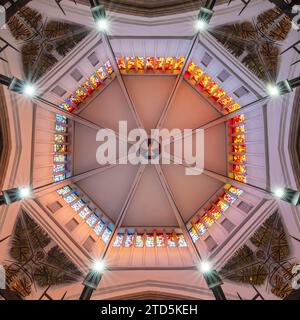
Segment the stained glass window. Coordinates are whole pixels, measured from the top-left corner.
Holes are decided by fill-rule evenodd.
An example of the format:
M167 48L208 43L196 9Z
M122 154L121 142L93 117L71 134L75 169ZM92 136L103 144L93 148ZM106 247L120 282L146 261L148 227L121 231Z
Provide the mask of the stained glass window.
M89 77L89 82L92 84L95 89L101 86L102 82L100 78L96 75L98 74L94 74Z
M66 195L66 194L71 192L72 190L70 186L65 186L57 190L57 193L60 195Z
M219 86L218 85L216 82L210 82L212 83L208 84L205 90L210 96L215 90L217 90Z
M143 236L142 234L137 234L136 237L135 241L135 245L137 248L141 248L144 247L144 243Z
M134 70L136 69L135 62L135 58L133 57L126 57L127 69L128 70Z
M203 235L206 231L207 230L204 224L199 220L196 224L195 222L195 226L200 234L201 235Z
M88 81L85 81L83 84L83 85L85 89L88 94L92 94L95 89L92 84Z
M231 119L231 123L234 125L238 123L243 123L245 120L245 115L239 115L237 116L236 116Z
M223 106L227 106L230 105L233 101L233 99L229 96L227 96L223 98L218 102Z
M233 204L237 199L237 197L227 193L226 192L223 196L224 200L231 204Z
M233 186L232 186L228 189L229 191L230 192L239 196L243 193L243 190L237 188Z
M219 200L216 204L219 208L220 207L223 212L227 210L229 207L229 205L225 202L223 200Z
M245 135L236 135L238 136L234 136L233 139L233 143L245 143Z
M198 240L199 240L199 236L196 231L194 227L192 227L189 231L189 233L194 243Z
M212 95L213 98L215 98L215 100L218 100L222 98L226 95L226 92L222 89L220 88L216 90Z
M65 123L66 125L67 122L67 118L66 117L59 114L56 114L56 121L58 122Z
M246 151L246 146L244 145L235 145L231 146L233 147L233 152L236 153L245 153Z
M86 221L87 225L88 224L91 228L99 218L94 212Z
M237 126L232 129L233 133L244 133L245 131L245 126L244 125L241 125Z
M66 179L66 174L59 174L54 176L53 177L53 181L56 182L62 181Z
M74 107L69 105L69 104L65 102L59 105L60 108L69 112L71 112L75 109Z
M196 69L193 74L192 79L196 81L194 82L198 82L203 74L203 72L199 67L197 68Z
M245 183L247 182L246 177L240 174L234 173L233 177L234 177L235 180L240 182Z
M108 74L111 75L113 73L113 69L111 64L109 60L105 63L105 65L104 66Z
M128 248L129 247L133 246L134 238L134 234L132 233L127 233L126 235L125 242L124 246Z
M94 232L98 235L100 235L102 232L106 224L106 223L102 221L102 218L96 225L94 228Z
M159 247L164 247L165 245L165 239L163 234L162 233L158 233L156 236L156 246Z
M232 112L233 112L240 109L240 105L237 103L235 103L231 105L226 107L225 110L229 112L229 113Z
M154 57L147 57L146 62L146 68L149 70L153 70L154 68L155 61Z
M87 89L85 87L81 87L77 89L76 92L76 96L80 101L84 101L88 96L89 95Z
M182 69L185 59L184 57L181 57L177 58L177 59L174 66L174 70L180 71Z
M54 162L66 162L67 160L67 156L65 155L55 154L54 157Z
M187 73L192 74L196 66L195 63L191 62L190 62L187 69Z
M200 86L203 88L204 88L210 83L211 79L211 77L209 75L205 74L204 74L200 80L198 84Z
M138 70L144 70L145 63L144 62L144 58L142 57L137 57L136 60L136 65Z
M167 57L165 63L165 70L173 70L175 61L176 60L172 57Z
M124 234L117 234L117 235L113 244L113 247L121 247L123 242L124 236Z
M210 215L215 219L213 220L216 220L220 218L222 214L221 211L221 209L218 209L214 207L212 207L209 211Z
M177 239L178 245L180 247L187 247L187 243L185 239L183 234L178 234L176 235Z
M126 65L122 56L119 56L117 59L118 66L120 70L126 70Z
M67 130L68 129L64 126L56 124L55 129L56 132L66 132Z
M71 203L78 199L79 199L77 194L76 192L72 192L72 193L67 195L67 196L64 197L64 199L67 203Z
M145 240L146 247L154 247L154 234L146 234L146 242Z
M112 231L108 226L103 233L102 236L102 240L106 243L107 243L112 233Z
M166 236L167 243L168 247L176 247L176 241L174 236L173 233L167 233Z
M102 81L106 79L107 77L106 69L104 67L100 67L96 72L100 80L102 80Z
M233 157L233 161L235 162L242 163L246 162L246 155L234 155Z
M164 66L164 61L166 60L162 57L157 57L156 60L156 65L155 65L157 70L162 70Z
M65 169L65 165L63 164L57 164L59 165L54 165L53 167L53 171L55 174L61 172L63 172Z
M83 208L79 213L79 216L83 219L84 219L92 212L90 208L88 207Z
M55 144L54 147L54 152L61 153L67 152L66 151L66 146L64 145L59 144Z
M207 214L205 214L202 218L203 221L207 227L211 227L214 223L214 220Z
M76 202L71 205L71 206L75 211L79 211L83 206L84 208L85 202L82 200L80 200Z
M55 134L55 137L54 138L56 143L64 143L65 141L66 140L64 135L59 134Z

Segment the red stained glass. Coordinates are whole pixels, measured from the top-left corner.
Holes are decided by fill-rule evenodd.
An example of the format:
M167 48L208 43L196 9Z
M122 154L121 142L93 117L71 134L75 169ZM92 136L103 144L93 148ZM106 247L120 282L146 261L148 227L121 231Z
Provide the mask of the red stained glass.
M91 94L95 89L89 81L87 81L83 83L83 87L84 87L88 94Z
M245 126L243 125L242 125L232 128L232 132L235 133L245 133Z
M210 96L216 89L218 89L219 86L218 85L216 82L210 82L212 83L208 84L205 90Z
M182 69L185 59L184 57L179 57L175 63L174 68L174 70L180 71Z
M246 183L246 177L242 175L238 174L234 174L234 179L237 181L244 183Z
M212 95L212 97L216 99L217 100L218 100L225 96L226 94L226 92L222 89L220 88L216 90Z
M231 119L231 122L233 125L239 123L243 123L245 120L245 115L241 114L243 115L239 115Z
M223 98L218 102L223 106L227 106L233 102L233 99L229 96L227 96Z
M192 74L196 66L193 62L190 62L187 69L187 73Z
M209 211L209 212L215 220L219 219L221 217L221 213L220 209L218 209L214 207L212 207Z
M133 57L126 57L127 70L134 70L136 69L135 64L135 58Z
M239 136L234 136L233 139L233 143L245 143L245 135L237 135Z
M167 57L166 59L165 66L165 70L173 70L174 65L175 61L176 60L172 57Z
M211 79L211 77L209 75L205 74L204 74L199 82L199 87L200 85L203 89L204 88L210 83Z
M246 155L234 155L233 157L233 161L235 162L242 163L246 162Z
M126 70L126 65L124 60L122 56L118 56L120 57L117 59L118 66L120 70Z
M158 70L162 70L164 66L164 61L166 60L162 57L158 57L157 59L156 57L156 69Z
M214 220L207 214L206 214L202 217L202 221L206 224L205 225L209 227L213 225L214 224Z
M146 62L146 68L149 70L153 70L154 68L154 61L155 61L154 57L147 57Z
M244 145L236 145L232 146L233 148L233 152L236 153L245 153L246 151L246 146Z
M244 173L245 175L246 171L246 166L244 165L233 165L233 171L237 173Z
M194 81L198 82L203 74L203 70L202 72L201 68L196 68L192 76L192 80L196 80Z
M144 70L145 65L144 58L142 57L137 57L136 60L136 65L138 70Z
M235 103L231 105L226 108L227 111L229 112L233 112L240 109L240 105L237 103Z

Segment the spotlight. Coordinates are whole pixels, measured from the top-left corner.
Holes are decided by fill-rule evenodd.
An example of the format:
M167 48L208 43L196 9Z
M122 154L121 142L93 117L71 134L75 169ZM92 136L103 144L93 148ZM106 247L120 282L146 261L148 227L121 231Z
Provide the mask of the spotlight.
M280 95L280 91L278 87L278 86L271 84L269 84L266 88L268 94L271 96L276 97L274 96L278 96Z
M196 29L200 31L204 31L208 28L208 24L205 20L201 19L199 19L196 23Z
M97 19L96 26L97 24L97 29L100 31L106 31L108 28L108 23L107 19L103 18L98 20Z
M26 84L23 89L23 93L27 96L32 97L34 96L36 91L35 87L31 84Z
M200 264L199 268L202 273L206 274L210 272L211 272L212 268L210 263L208 261L204 261Z
M105 271L106 267L105 262L102 260L97 260L99 261L95 261L92 267L93 271L97 272L98 273L103 273Z
M31 192L30 188L26 187L21 187L23 188L19 188L19 195L21 199L22 199L30 197L31 193Z
M274 195L279 198L282 198L283 197L285 192L284 193L284 189L278 188L274 191Z

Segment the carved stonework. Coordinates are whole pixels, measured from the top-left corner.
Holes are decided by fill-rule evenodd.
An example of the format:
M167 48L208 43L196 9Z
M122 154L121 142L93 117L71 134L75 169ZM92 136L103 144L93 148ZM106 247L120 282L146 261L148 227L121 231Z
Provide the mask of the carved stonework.
M25 212L21 212L17 218L14 231L11 238L10 251L11 258L5 262L7 289L17 293L22 298L28 297L36 288L48 288L55 285L72 283L78 281L82 278L82 274L78 269L51 239L46 232L33 221Z
M244 283L256 286L265 284L272 293L280 298L284 298L293 291L291 286L293 277L292 268L296 263L290 255L290 250L288 242L288 237L285 232L279 213L275 213L267 219L260 228L258 228L254 234L243 247L240 248L221 270L220 273L223 277L231 281Z
M287 36L291 28L291 21L280 9L275 8L260 14L257 18L250 22L250 21L226 25L214 28L209 32L229 51L235 56L260 79L269 82L276 81L279 67L279 46L278 42L283 41Z

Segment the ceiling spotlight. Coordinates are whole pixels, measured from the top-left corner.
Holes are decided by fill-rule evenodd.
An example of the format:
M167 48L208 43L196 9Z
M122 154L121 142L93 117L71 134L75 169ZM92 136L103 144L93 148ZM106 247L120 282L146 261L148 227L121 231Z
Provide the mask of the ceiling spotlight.
M200 31L205 31L207 29L208 25L208 24L205 20L201 19L199 19L196 23L196 29Z
M108 23L107 19L103 18L101 19L100 19L96 22L98 30L101 31L106 31L108 28Z
M106 267L105 262L102 260L97 260L99 261L95 261L92 268L95 272L99 273L103 273L105 271Z
M284 193L284 189L280 188L279 188L274 191L274 195L279 198L282 198L283 197L285 192Z
M34 86L31 84L27 84L24 86L23 93L27 96L32 97L34 96L36 91Z
M280 95L280 91L278 87L278 86L270 84L269 86L268 84L267 88L266 86L267 92L270 96L276 97L274 96L278 96Z
M212 269L211 264L207 261L203 261L202 263L201 261L199 268L201 272L205 274L209 273Z
M31 192L30 188L26 187L21 187L23 188L19 188L19 195L21 199L24 199L30 197L31 193Z

